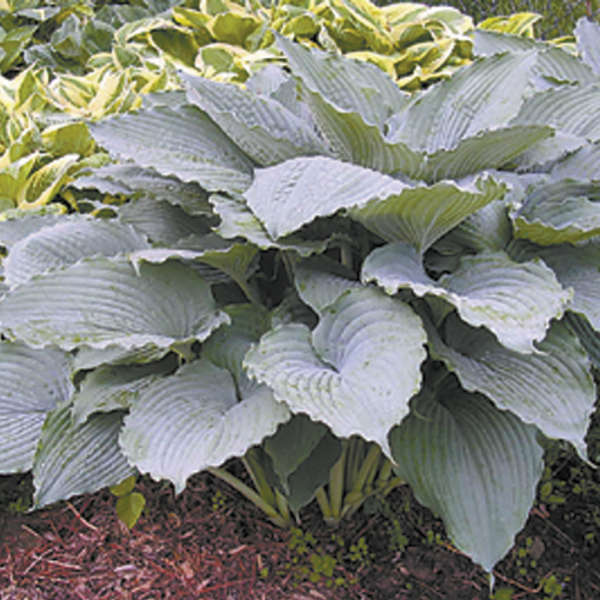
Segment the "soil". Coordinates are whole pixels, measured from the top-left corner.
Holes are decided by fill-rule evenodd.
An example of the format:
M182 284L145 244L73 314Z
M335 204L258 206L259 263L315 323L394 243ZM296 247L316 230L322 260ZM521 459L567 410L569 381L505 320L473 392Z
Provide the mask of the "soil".
M398 488L384 502L372 501L350 521L334 530L324 526L316 505L312 505L302 514L302 522L291 531L278 529L234 491L205 473L192 477L186 490L177 497L170 486L142 478L136 488L147 498L146 510L131 531L115 515L115 497L107 491L75 498L44 510L28 514L19 509L31 483L27 476L0 477L0 600L155 600L159 599L262 600L438 600L483 600L489 597L489 577L447 541L441 523L416 502L407 488ZM541 495L515 545L495 570L495 599L592 600L600 598L600 474L569 455L555 460L540 487Z

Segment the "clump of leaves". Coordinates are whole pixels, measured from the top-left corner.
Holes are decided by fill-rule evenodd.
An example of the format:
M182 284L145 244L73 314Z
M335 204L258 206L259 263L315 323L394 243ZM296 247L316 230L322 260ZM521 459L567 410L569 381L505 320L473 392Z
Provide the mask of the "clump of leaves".
M442 518L452 543L489 571L510 548L532 505L543 469L541 437L566 440L587 461L586 435L597 394L591 370L598 365L597 175L599 27L581 21L576 32L582 58L533 40L481 30L474 39L478 60L426 91L410 96L378 67L276 38L290 72L273 65L251 76L245 87L182 74L186 91L154 95L140 111L89 124L93 138L115 161L73 179L81 214L11 213L0 226L5 292L0 301L0 360L5 379L0 426L1 471L33 471L36 509L66 497L123 481L137 470L172 482L179 493L191 474L207 469L236 487L278 524L290 524L315 497L328 521L335 524L373 494L407 481L418 500ZM222 466L230 457L242 457L253 483L243 482ZM93 194L123 195L127 202L100 206Z

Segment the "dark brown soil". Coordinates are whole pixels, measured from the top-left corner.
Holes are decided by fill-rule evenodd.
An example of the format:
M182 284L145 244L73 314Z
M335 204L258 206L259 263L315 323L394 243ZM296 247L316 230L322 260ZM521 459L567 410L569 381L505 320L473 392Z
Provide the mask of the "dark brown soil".
M323 525L316 506L308 509L296 530L284 531L272 526L255 508L223 484L204 474L193 477L185 492L176 498L168 485L142 480L137 484L148 504L137 525L130 531L115 516L115 497L107 492L84 496L29 515L0 508L0 600L153 600L157 599L272 600L375 600L414 599L485 600L490 590L486 574L446 542L441 524L416 503L407 489L398 489L389 496L386 503L371 502L363 512L334 531ZM496 599L600 600L600 479L597 473L568 458L545 480L551 482L554 491L544 490L546 502L537 502L515 546L495 570ZM0 478L0 497L9 487L17 496L23 493L23 477Z

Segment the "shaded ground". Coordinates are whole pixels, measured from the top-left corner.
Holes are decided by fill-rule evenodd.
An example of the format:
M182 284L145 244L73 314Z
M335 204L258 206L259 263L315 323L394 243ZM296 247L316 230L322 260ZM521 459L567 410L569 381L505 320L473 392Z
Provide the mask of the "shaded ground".
M281 531L262 519L262 515L233 491L207 475L195 476L184 493L175 498L170 486L143 480L138 485L149 503L136 528L130 531L115 517L115 497L106 492L80 497L33 514L19 514L19 499L26 495L27 478L0 478L0 497L5 508L0 509L0 600L76 599L89 600L211 599L218 600L292 600L331 599L350 600L435 599L482 600L488 597L487 575L445 541L441 524L415 502L407 489L395 490L384 504L373 502L356 518L334 531L323 526L316 508L309 508L297 530ZM497 599L542 599L591 600L600 598L600 475L565 453L557 455L540 488L541 496L515 546L495 572Z

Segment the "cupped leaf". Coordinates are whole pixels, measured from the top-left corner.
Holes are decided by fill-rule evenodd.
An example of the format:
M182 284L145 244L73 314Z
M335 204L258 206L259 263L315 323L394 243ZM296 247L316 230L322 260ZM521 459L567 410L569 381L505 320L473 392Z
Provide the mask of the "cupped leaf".
M142 264L138 275L126 259L97 258L82 261L66 269L36 277L7 294L0 302L0 322L5 333L25 341L31 346L38 347L54 344L66 350L82 345L100 349L115 345L131 350L151 344L160 348L167 348L177 344L206 339L215 328L228 321L228 317L217 309L207 283L190 268L177 263L161 265Z
M240 148L257 163L264 166L275 164L300 155L326 154L328 151L325 142L318 137L310 122L302 119L276 100L247 90L242 90L236 85L216 82L197 77L183 76L187 89L187 97L190 102L205 111Z
M600 180L600 170L599 166L600 156L600 142L586 144L553 166L551 172L552 180L559 181L565 179L572 179L581 181L592 180Z
M118 437L122 422L122 412L116 412L94 415L83 425L73 425L69 406L59 406L49 414L44 424L33 466L33 480L35 489L32 508L40 508L75 495L94 492L108 486L115 485L133 473L118 445Z
M463 320L476 327L483 325L495 334L501 344L514 351L524 353L537 352L533 342L542 340L552 319L561 317L572 294L563 289L550 269L539 259L524 263L513 262L504 252L484 253L462 258L459 268L435 281L426 274L419 255L409 245L397 243L377 248L365 259L361 277L364 283L374 281L390 294L394 294L401 289L410 289L418 296L429 294L442 298L454 306Z
M419 318L408 306L401 302L387 297L376 290L366 288L349 291L324 310L319 325L312 333L305 325L293 324L280 326L265 334L258 345L249 351L244 362L250 376L272 388L276 398L287 403L293 412L307 413L312 419L326 423L337 436L346 437L356 434L378 443L389 456L387 433L392 425L401 422L408 412L408 399L419 390L421 380L420 365L425 358L425 333Z
M103 256L110 257L149 247L147 240L131 226L116 221L82 218L67 218L49 227L46 227L20 240L12 246L8 255L4 262L6 283L11 287L23 284L34 276L71 265L83 258L94 256Z
M568 326L577 336L588 355L592 365L596 370L600 370L600 335L590 324L586 318L570 311L567 311L564 321Z
M428 330L430 351L434 357L445 362L447 368L456 373L465 390L485 394L500 410L510 410L524 422L537 426L547 437L566 440L572 443L583 458L587 459L585 436L588 429L596 398L596 388L590 372L589 360L576 335L563 322L554 322L543 341L538 344L540 352L525 355L513 352L500 345L491 334L482 329L474 330L451 318L445 329L448 344L444 344L434 330Z
M241 456L252 446L261 442L263 438L274 433L278 425L290 417L286 406L274 400L272 393L264 386L257 387L241 402L237 401L234 381L230 373L207 360L200 360L186 364L174 374L145 387L126 418L119 442L130 462L143 472L148 472L155 479L166 478L173 482L177 494L183 490L189 476L208 467L217 467L231 457Z
M563 180L558 182L536 187L528 194L520 208L512 215L516 238L525 238L541 245L549 245L581 242L600 234L600 185L590 182L571 180Z
M397 474L409 483L419 501L441 517L454 544L489 572L513 545L516 533L523 527L536 496L536 488L543 471L543 451L536 441L537 428L524 424L509 412L499 410L483 397L457 390L444 392L437 398L430 393L423 393L411 402L411 415L389 435Z
M388 242L409 242L423 254L430 246L469 216L490 203L503 197L506 191L506 186L488 175L480 177L470 177L457 181L441 181L430 186L420 184L406 190L399 194L393 194L387 197L376 197L361 207L350 208L349 215Z
M176 111L166 106L159 106L154 108L101 121L90 125L92 134L97 142L118 158L132 161L142 167L151 167L164 176L175 176L185 182L196 182L208 191L243 191L251 181L252 162L205 114L194 106L179 107Z
M2 372L2 389L0 393L0 471L4 473L23 472L31 468L36 447L46 415L59 404L68 400L74 389L69 379L70 363L68 356L60 351L52 349L42 351L30 348L20 343L1 341L0 346L0 368Z

